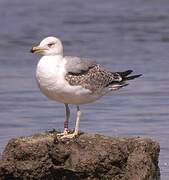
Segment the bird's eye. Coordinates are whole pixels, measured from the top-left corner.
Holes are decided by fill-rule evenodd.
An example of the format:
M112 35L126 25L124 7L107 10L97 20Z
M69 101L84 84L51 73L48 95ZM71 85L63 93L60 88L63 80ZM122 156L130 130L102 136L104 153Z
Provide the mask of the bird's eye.
M54 44L55 43L50 43L49 42L48 47L52 47Z

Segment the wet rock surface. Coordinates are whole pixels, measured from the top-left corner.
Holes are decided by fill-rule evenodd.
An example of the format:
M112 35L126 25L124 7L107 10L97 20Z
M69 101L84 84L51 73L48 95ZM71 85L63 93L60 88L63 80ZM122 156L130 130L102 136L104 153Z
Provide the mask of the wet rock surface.
M135 137L129 138L108 137L106 136L95 134L82 134L76 138L72 139L59 139L55 132L47 132L49 133L39 134L27 137L20 137L9 141L4 151L0 160L0 180L16 180L26 179L45 180L82 180L84 179L91 180L154 180L159 179L158 159L160 148L158 143L148 138Z

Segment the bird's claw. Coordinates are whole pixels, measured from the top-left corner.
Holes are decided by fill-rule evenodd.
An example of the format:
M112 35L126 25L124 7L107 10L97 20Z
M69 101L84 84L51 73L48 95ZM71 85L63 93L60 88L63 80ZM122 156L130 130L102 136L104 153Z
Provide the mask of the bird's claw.
M70 139L74 138L79 134L77 133L73 132L75 133L70 134L66 134L62 136L61 135L61 139L65 139L66 138Z
M60 139L69 138L69 139L74 138L79 134L79 133L75 131L72 133L71 134L71 130L70 132L67 128L65 128L63 133L58 133L57 136L59 136Z
M64 136L69 134L69 130L67 129L65 129L63 133L58 133L57 136Z

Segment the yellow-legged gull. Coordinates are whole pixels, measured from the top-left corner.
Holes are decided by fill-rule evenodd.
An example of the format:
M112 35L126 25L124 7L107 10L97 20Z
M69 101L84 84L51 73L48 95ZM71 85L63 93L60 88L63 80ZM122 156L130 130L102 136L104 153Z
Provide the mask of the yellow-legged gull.
M63 55L63 47L62 43L59 38L53 37L48 37L43 39L38 46L32 48L31 52L43 55L39 62L37 66L36 75L37 82L42 93L52 100L61 102L65 104L66 112L66 119L64 123L64 131L65 132L61 133L63 138L71 138L75 136L79 133L79 126L81 113L80 110L79 105L93 102L97 100L109 92L113 90L117 90L124 86L128 85L126 81L134 79L142 75L141 74L129 76L132 72L132 70L128 70L123 72L111 72L105 69L94 61L89 59L76 57L66 56ZM68 104L75 104L77 107L77 116L75 128L74 133L69 134L68 127L68 123L70 116L70 112Z

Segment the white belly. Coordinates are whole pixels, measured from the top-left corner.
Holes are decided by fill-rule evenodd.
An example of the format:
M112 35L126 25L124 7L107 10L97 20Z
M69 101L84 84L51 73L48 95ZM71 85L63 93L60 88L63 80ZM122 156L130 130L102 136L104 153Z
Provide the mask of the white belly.
M63 76L65 76L64 63L65 62L60 62L54 61L47 59L42 58L38 64L36 74L37 84L38 82L39 87L43 94L47 96L49 99L69 104L82 104L89 103L95 101L100 98L100 95L93 95L91 91L80 86L70 86Z

